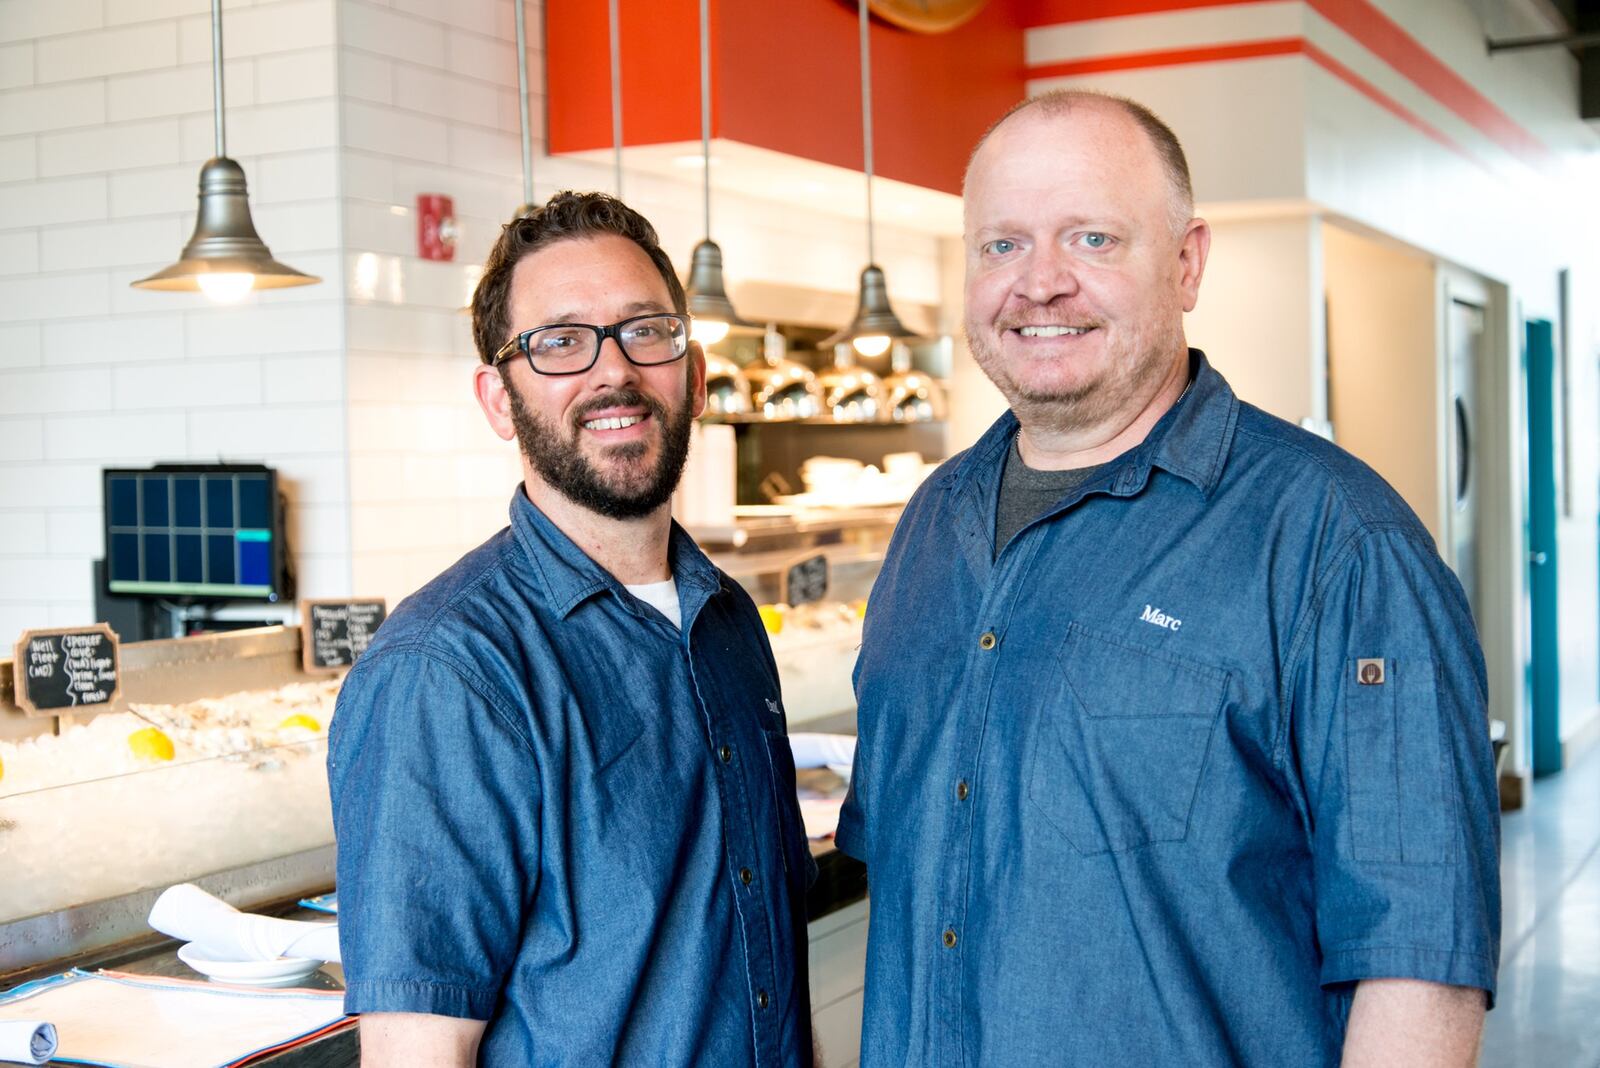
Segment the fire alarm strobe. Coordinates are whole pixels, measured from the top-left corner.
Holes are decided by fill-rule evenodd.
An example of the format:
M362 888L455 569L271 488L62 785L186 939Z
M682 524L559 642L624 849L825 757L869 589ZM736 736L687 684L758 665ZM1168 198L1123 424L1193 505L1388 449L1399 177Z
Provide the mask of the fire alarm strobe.
M417 231L419 255L422 259L433 261L452 261L459 234L451 197L439 194L418 194L416 199L417 209Z

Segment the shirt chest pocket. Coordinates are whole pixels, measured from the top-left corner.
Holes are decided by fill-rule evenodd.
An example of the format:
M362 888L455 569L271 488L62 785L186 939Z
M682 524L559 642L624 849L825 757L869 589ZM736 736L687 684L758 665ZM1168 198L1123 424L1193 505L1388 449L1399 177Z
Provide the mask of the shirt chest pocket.
M1226 695L1227 673L1178 656L1144 649L1095 633L1075 623L1068 627L1054 685L1047 687L1045 704L1037 710L1028 789L1031 805L1083 855L1124 851L1185 838L1208 745Z

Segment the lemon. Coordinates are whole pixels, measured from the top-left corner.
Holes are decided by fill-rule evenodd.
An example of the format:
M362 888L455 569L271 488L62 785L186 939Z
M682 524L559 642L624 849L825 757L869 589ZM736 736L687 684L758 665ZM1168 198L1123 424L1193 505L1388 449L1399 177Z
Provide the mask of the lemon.
M156 761L171 761L176 753L172 740L160 730L154 727L147 727L136 731L128 736L128 745L135 756L142 759Z
M282 730L294 728L301 728L313 732L321 731L321 726L315 718L303 713L297 713L287 717L278 724L278 729Z
M758 612L767 632L772 635L780 634L784 625L784 617L782 611L774 604L763 604L758 607Z

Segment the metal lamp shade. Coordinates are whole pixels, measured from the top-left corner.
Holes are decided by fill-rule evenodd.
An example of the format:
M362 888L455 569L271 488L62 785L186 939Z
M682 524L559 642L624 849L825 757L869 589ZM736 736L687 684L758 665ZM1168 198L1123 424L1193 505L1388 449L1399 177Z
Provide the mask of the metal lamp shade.
M825 396L825 411L834 421L858 423L878 421L884 409L884 399L881 383L877 376L863 368L850 367L826 372L819 376L818 383Z
M752 397L750 385L742 375L739 365L727 357L708 351L705 355L707 400L706 415L714 417L749 414L752 409Z
M861 272L857 313L853 320L845 329L827 338L819 344L825 348L861 337L882 336L892 339L914 338L919 336L902 323L890 305L884 272L877 265L869 265Z
M241 166L232 159L221 157L208 160L200 172L196 227L178 262L131 285L137 288L172 291L199 290L199 277L206 274L254 275L253 288L277 288L318 283L320 279L277 262L257 234L250 215L245 174Z
M722 272L722 251L714 241L707 239L698 243L693 250L689 278L686 290L688 310L691 316L697 319L721 321L736 327L752 327L756 325L739 318L726 292Z
M881 381L888 418L897 423L943 421L948 413L944 386L931 375L913 368L911 350L903 342L893 345L891 357L892 373Z
M742 374L751 389L753 410L767 420L780 421L814 418L822 412L822 396L815 376L810 369L793 361L784 360L779 363L756 362L744 367Z

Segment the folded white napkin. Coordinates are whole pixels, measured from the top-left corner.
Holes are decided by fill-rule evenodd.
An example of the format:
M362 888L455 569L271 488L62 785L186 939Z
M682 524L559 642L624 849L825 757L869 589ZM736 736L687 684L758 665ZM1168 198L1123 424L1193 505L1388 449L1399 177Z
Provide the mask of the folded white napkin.
M153 907L148 920L150 927L169 936L198 944L218 959L243 961L272 960L282 956L331 961L340 961L337 924L286 920L241 912L195 885L186 883L173 886L162 893Z
M42 1065L51 1059L57 1051L57 1033L53 1024L42 1021L0 1021L0 1061L16 1062L29 1065Z
M832 764L849 766L853 764L856 741L855 736L849 735L799 732L788 735L796 767L801 768L822 767Z

